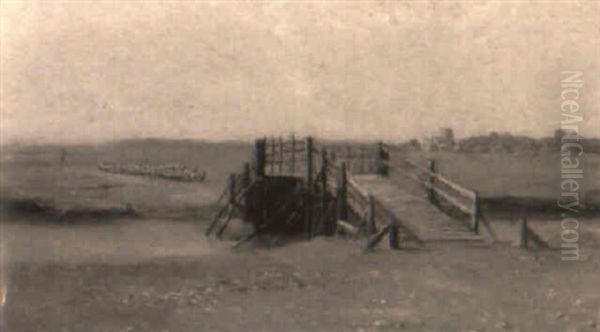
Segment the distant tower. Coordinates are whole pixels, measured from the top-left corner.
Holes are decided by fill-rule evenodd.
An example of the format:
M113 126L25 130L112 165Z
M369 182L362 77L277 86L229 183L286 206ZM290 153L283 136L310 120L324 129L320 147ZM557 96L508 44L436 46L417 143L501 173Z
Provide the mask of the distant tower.
M554 138L556 142L560 142L562 138L562 137L566 135L566 131L563 129L556 129L554 133Z
M445 127L440 129L440 135L438 138L438 140L440 144L440 148L446 150L452 150L454 147L455 142L454 140L454 136L453 129L448 127Z
M441 137L447 142L454 142L454 136L453 129L451 128L442 128L441 131Z

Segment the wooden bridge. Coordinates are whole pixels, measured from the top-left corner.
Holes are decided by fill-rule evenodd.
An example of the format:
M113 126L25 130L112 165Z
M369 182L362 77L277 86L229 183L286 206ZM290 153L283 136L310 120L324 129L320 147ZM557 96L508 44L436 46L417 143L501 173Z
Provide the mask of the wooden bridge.
M430 242L449 241L495 241L495 235L488 221L482 214L479 194L476 190L465 188L436 171L435 162L431 160L425 165L406 158L402 151L381 142L369 145L346 145L318 143L310 137L303 140L296 140L292 135L289 139L273 138L256 140L252 160L244 164L241 172L230 176L229 185L218 200L224 204L207 229L205 234L220 237L231 218L238 217L254 225L254 232L238 242L236 247L262 233L304 233L308 239L318 235L333 235L338 232L364 239L365 249L371 249L387 236L390 248L423 246Z

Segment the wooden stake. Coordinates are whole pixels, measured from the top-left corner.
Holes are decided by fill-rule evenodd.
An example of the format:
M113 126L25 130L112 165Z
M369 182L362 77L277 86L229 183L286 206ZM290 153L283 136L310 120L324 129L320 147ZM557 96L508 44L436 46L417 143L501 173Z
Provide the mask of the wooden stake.
M390 227L391 226L387 225L374 235L368 238L366 239L368 239L367 243L365 247L365 250L369 250L376 246L390 230Z
M306 162L307 160L306 181L307 190L306 197L306 209L305 214L306 220L305 220L308 239L312 238L313 228L312 207L313 185L313 141L311 137L306 137Z
M520 247L523 248L527 248L528 246L528 232L527 217L523 217L521 221L520 230Z
M327 196L328 192L328 188L327 183L328 179L327 174L327 167L328 163L327 156L327 152L324 148L321 152L321 214L321 224L324 225L324 233L329 236L333 234L332 229L331 221L327 219L327 211L328 203L327 205L328 198Z
M473 231L475 234L479 234L479 227L480 219L479 217L481 212L480 207L480 197L478 191L475 190L474 193L473 205L473 209L471 217L471 223Z

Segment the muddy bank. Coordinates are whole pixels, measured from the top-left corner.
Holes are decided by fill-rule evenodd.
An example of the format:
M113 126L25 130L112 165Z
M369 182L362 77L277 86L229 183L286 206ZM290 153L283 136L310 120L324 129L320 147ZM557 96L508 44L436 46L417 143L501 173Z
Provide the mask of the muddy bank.
M237 253L222 251L197 257L151 259L141 262L107 263L17 263L10 268L8 301L4 314L5 331L354 331L596 331L600 317L600 296L588 290L599 288L600 263L596 254L585 261L565 263L554 253L525 251L506 247L474 248L447 245L418 251L397 251L379 250L370 254L362 254L355 243L347 240L319 238L310 242L299 242L272 250L250 250Z

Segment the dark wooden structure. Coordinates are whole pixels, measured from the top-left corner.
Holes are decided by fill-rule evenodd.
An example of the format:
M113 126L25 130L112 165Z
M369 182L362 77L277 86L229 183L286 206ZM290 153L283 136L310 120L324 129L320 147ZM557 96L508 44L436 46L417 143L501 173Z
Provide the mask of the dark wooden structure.
M237 215L254 226L254 232L237 243L236 247L260 234L302 234L309 239L319 235L331 236L340 233L364 240L364 250L371 250L387 236L390 249L398 249L407 244L422 246L423 242L415 230L407 226L416 223L403 220L404 216L394 211L388 203L365 189L356 178L356 174L374 174L383 179L396 172L415 181L424 189L431 204L449 207L467 218L470 231L476 235L480 233L480 225L484 224L488 238L495 239L494 231L482 214L479 193L455 183L437 171L435 161L430 160L427 166L405 158L399 160L392 166L390 157L393 147L381 142L369 145L351 145L319 144L311 137L299 141L293 135L288 138L263 138L255 141L251 163L246 163L240 173L231 175L226 189L218 201L225 202L206 231L207 236L214 234L219 238L232 216ZM533 234L529 228L526 234Z

